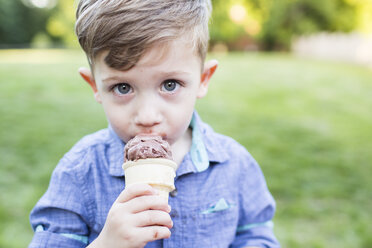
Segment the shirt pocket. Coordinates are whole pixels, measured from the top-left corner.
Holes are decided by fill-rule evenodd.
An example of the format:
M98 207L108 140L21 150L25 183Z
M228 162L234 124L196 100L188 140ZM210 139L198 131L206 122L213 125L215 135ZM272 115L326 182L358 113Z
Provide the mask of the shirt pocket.
M198 218L197 223L197 236L200 241L204 245L208 245L211 247L227 247L234 239L238 222L238 208L237 204L231 201L224 198L219 198L221 199L216 200L210 204L203 207L199 209L197 214Z

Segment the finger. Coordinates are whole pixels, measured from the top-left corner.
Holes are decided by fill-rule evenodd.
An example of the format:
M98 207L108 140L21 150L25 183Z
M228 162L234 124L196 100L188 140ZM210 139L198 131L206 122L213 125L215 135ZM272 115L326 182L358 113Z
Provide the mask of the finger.
M127 185L117 198L116 201L117 202L123 203L128 201L134 198L145 195L152 195L156 194L156 191L150 185L142 183L137 183L135 184Z
M162 226L146 226L148 227L143 227L141 228L141 232L137 232L141 234L141 238L143 238L144 239L146 243L157 240L161 239L165 239L170 238L171 234L169 228Z
M172 210L171 209L166 199L165 198L158 195L144 195L131 199L130 201L126 202L126 206L128 210L132 213L138 213L147 210L159 210L164 211L168 213Z
M169 214L163 211L157 210L148 210L136 214L134 217L138 227L155 226L164 226L170 229L171 228L173 227L173 223L171 218Z

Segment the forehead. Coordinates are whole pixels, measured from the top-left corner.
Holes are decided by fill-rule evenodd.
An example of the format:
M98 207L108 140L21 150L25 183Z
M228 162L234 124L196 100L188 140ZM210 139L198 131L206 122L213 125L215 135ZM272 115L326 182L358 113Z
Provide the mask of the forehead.
M199 61L201 64L201 59L195 47L184 39L179 38L175 40L167 42L155 44L148 49L140 59L136 65L139 66L155 66L158 64L165 62L173 63L173 60L177 60L181 59L188 62L192 60Z
M152 69L156 70L158 69L163 71L170 70L183 70L195 73L195 69L197 69L198 73L202 71L203 63L202 59L195 47L184 39L176 39L176 40L160 43L155 44L149 48L147 50L133 68L137 69L146 70ZM109 51L103 51L96 57L94 65L96 71L97 68L101 73L103 72L116 71L116 69L110 68L105 62L105 58ZM131 69L127 71L131 71Z

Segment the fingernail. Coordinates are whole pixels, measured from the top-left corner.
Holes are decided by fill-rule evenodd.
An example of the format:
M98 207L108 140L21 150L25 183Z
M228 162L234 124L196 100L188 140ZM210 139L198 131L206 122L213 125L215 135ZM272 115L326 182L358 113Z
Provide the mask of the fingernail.
M171 207L172 206L168 205L168 212L171 212Z

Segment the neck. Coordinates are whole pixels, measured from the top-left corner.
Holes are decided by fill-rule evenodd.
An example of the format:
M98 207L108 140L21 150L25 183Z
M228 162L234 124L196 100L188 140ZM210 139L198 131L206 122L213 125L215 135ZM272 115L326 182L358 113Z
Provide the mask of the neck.
M172 150L173 160L177 163L178 167L181 163L185 155L189 152L192 142L192 132L191 128L188 128L184 135L175 143L172 146Z

